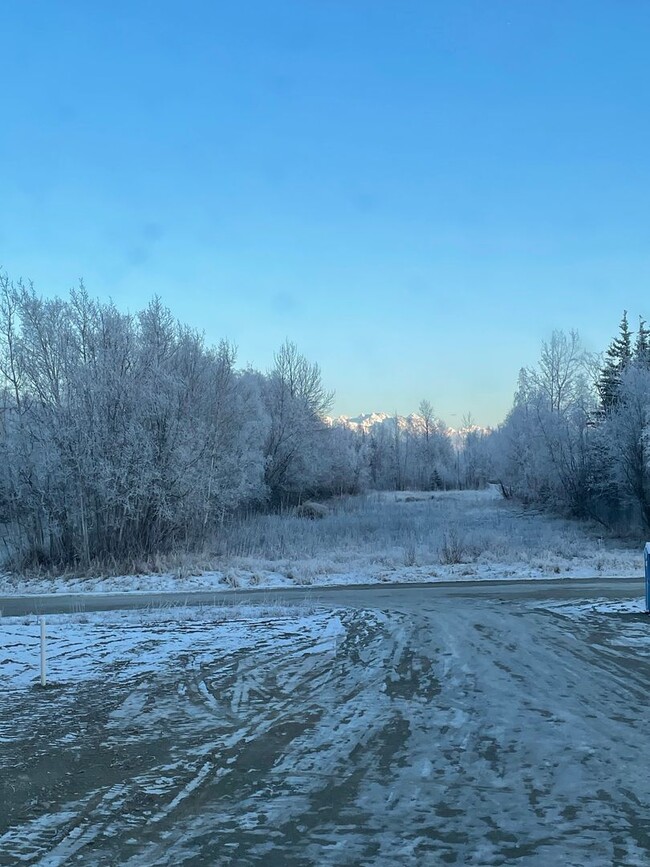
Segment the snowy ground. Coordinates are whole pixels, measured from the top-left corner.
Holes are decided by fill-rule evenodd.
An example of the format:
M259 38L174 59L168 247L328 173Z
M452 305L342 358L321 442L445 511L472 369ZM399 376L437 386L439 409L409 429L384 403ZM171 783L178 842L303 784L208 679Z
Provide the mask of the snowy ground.
M501 599L459 597L440 591L383 590L381 609L214 609L72 615L48 618L51 689L36 686L38 622L34 619L1 619L0 765L0 864L82 865L287 865L521 865L591 867L647 865L650 859L650 779L647 774L647 691L650 674L650 625L637 600L559 602L546 587L534 601L524 595Z
M21 593L175 590L204 589L218 591L236 588L335 585L480 579L618 576L642 576L642 540L635 546L605 538L598 526L553 518L503 500L495 488L480 492L467 492L379 494L342 500L332 506L324 520L310 520L292 515L256 515L226 530L213 553L200 558L181 558L174 573L104 577L23 580L17 576L0 576L0 594Z

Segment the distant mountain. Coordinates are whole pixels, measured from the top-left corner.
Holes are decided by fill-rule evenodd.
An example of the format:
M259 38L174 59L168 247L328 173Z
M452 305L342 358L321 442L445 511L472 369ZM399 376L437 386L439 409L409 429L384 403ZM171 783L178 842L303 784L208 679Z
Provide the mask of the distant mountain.
M362 414L354 417L344 416L328 419L329 423L334 426L342 426L354 430L362 430L368 433L378 427L386 427L394 430L396 415L380 412L374 412L367 414ZM397 422L400 429L405 429L409 427L414 427L417 429L421 429L424 423L422 417L415 414L412 414L406 417L402 416L397 416Z
M378 428L385 428L394 432L396 420L400 430L410 429L419 432L424 431L425 423L423 417L415 413L405 416L390 414L382 412L375 412L351 417L343 415L326 419L327 423L333 426L342 426L350 429L369 433ZM459 443L468 432L475 431L486 433L491 429L475 425L458 429L450 428L439 419L433 419L436 427L440 426L455 443Z

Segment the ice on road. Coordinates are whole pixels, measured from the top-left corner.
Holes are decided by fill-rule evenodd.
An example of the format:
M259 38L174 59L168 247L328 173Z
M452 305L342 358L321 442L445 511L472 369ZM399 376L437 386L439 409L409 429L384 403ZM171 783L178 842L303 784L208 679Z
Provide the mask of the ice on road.
M85 865L423 865L646 865L650 860L650 781L646 762L650 663L650 623L632 610L527 599L448 598L443 594L395 593L382 609L333 609L266 620L258 616L223 624L198 613L190 623L163 618L134 625L114 614L89 616L87 624L56 619L50 643L58 685L40 691L27 664L35 623L1 620L5 677L0 690L0 864Z

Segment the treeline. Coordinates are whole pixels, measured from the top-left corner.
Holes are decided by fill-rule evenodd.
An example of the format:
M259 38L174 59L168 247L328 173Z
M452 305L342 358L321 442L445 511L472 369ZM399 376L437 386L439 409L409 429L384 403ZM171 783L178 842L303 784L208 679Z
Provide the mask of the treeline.
M503 425L492 435L492 473L500 479L505 494L573 515L592 518L611 528L637 531L650 528L650 334L642 318L636 333L632 332L625 312L616 336L602 358L586 352L577 333L554 332L550 340L543 343L539 364L521 371L513 407Z
M369 434L330 424L326 418L333 396L323 386L320 369L287 341L276 354L269 372L237 369L235 349L226 342L209 347L200 333L177 322L157 298L136 315L122 313L112 304L91 299L82 286L65 298L41 298L32 287L0 276L0 525L6 562L18 567L65 568L101 564L109 567L173 550L199 550L224 529L229 515L246 508L280 508L310 497L359 492L369 488L435 488L480 483L485 474L481 457L471 461L460 455L427 403L421 424L385 426ZM474 453L485 452L476 433Z

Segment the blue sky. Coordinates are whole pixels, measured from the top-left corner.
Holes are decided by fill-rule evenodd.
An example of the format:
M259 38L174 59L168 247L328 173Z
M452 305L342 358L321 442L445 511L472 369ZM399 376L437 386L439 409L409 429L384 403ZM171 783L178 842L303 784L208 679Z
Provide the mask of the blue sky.
M509 408L519 367L536 361L540 342L554 328L579 329L589 349L602 350L614 334L623 308L650 316L650 4L644 0L570 2L347 0L252 2L48 2L5 0L0 7L0 265L13 277L31 278L42 293L62 294L83 277L91 294L114 299L120 307L135 310L157 292L179 318L204 330L211 341L227 337L239 347L239 362L266 369L286 336L321 366L326 384L337 391L336 412L413 411L424 396L451 425L469 411L481 423L496 424Z

